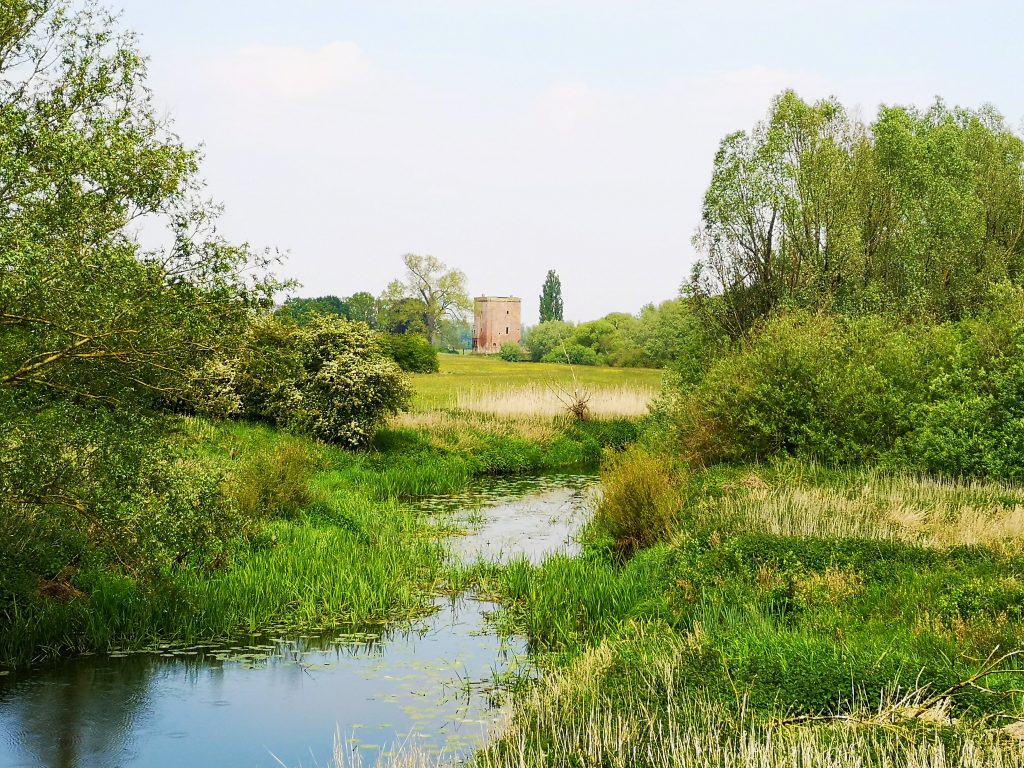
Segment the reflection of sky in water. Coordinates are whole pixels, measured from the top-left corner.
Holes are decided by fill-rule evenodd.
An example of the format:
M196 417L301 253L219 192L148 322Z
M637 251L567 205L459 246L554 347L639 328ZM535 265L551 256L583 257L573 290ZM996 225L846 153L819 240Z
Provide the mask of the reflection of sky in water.
M117 657L83 657L23 676L0 678L0 766L48 766L71 767L219 765L279 766L275 756L291 768L328 765L337 731L373 765L380 750L407 741L450 756L468 752L483 739L489 723L501 717L490 694L495 673L515 668L525 646L518 638L504 642L487 631L483 613L494 606L466 599L438 600L439 612L403 631L380 636L358 633L252 640L243 645L200 649L175 649ZM465 559L507 557L518 552L534 559L566 547L586 505L593 477L553 476L526 480L494 480L456 497L416 503L427 512L469 514L479 533L454 539L453 548Z

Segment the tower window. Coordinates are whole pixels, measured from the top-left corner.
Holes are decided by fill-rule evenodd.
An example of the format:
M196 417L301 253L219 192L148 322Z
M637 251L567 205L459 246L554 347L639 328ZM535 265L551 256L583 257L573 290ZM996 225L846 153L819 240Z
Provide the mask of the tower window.
M509 327L506 327L506 335L510 334L509 333Z

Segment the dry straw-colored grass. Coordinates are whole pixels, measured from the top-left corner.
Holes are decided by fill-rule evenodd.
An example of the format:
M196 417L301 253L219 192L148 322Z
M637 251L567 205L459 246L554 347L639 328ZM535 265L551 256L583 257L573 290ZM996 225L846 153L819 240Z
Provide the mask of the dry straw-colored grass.
M528 385L497 388L473 388L459 390L456 394L456 408L465 411L491 414L506 417L527 417L531 416L552 417L563 415L567 412L567 402L573 398L573 387L533 383ZM594 418L616 418L641 416L648 413L649 406L657 391L652 388L630 386L584 387L580 390L587 399L590 415Z
M866 471L858 473L840 487L816 485L798 478L789 478L772 486L755 473L725 487L726 495L715 503L716 512L756 530L786 536L854 537L910 541L926 546L987 545L1000 549L1019 546L1024 539L1024 490L982 481L964 482Z
M395 416L388 425L394 428L414 429L436 442L449 444L468 429L484 434L500 437L514 437L541 443L549 442L561 434L552 418L530 416L500 417L485 413L437 410L407 412Z

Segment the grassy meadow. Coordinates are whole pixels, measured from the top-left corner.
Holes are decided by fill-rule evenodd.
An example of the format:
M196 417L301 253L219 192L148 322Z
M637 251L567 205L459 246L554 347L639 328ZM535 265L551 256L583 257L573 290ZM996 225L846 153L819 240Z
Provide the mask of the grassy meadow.
M449 462L464 461L470 474L506 474L549 471L571 466L597 465L605 448L622 448L639 436L640 426L660 383L663 371L540 363L510 363L495 357L441 355L439 373L412 375L415 391L412 410L394 417L374 443L385 452L399 446L406 450L424 450ZM577 389L588 399L590 419L581 422L568 414L567 406Z

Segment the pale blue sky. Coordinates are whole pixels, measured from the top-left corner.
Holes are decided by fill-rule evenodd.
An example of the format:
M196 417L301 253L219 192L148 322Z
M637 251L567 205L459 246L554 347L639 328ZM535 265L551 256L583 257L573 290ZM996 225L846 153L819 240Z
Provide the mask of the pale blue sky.
M187 142L204 144L210 192L226 203L225 233L232 238L291 250L287 273L303 281L305 295L378 291L399 271L402 252L430 253L467 272L472 293L522 294L525 320L532 323L545 270L556 268L563 278L567 316L579 320L672 297L695 259L690 243L717 142L727 131L748 127L766 112L772 95L790 86L809 99L833 94L870 119L880 102L926 104L936 95L969 107L991 102L1017 127L1024 115L1019 38L1024 12L1018 3L864 2L762 2L710 3L596 0L478 0L245 2L121 0L125 25L137 30L152 61L152 85Z

